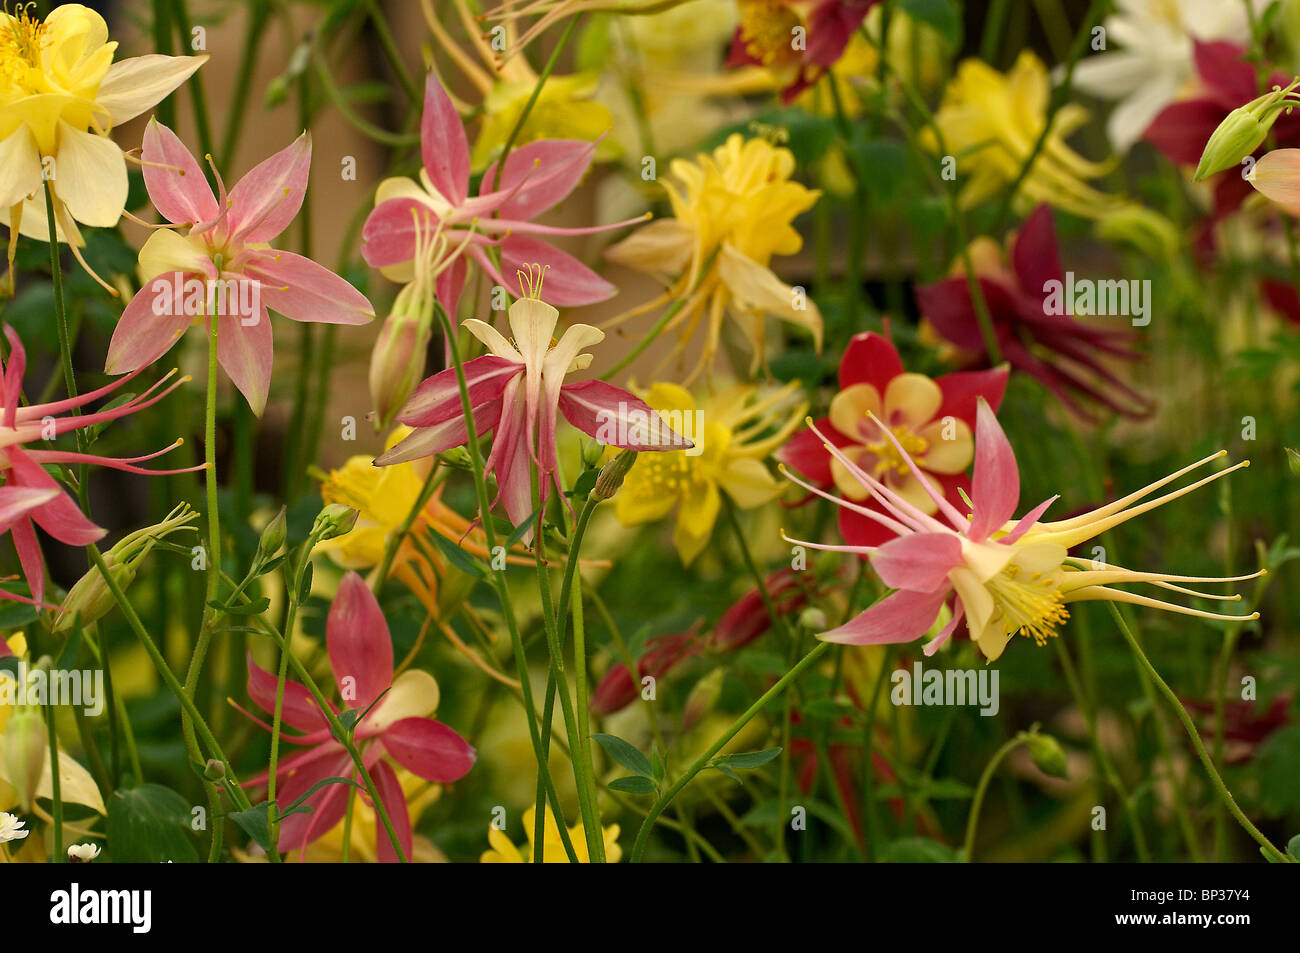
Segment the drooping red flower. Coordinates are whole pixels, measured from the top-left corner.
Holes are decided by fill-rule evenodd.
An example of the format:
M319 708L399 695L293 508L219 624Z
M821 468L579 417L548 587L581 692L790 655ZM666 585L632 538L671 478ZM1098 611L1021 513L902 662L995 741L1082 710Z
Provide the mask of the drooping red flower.
M476 752L457 732L430 717L439 700L436 682L426 673L412 668L394 680L393 648L387 623L375 598L359 574L350 571L343 579L327 619L326 636L328 655L341 698L348 709L366 712L355 725L354 736L366 767L408 859L413 851L413 836L406 799L392 762L431 782L448 783L461 779L475 763ZM277 768L277 803L283 807L294 803L321 781L338 776L362 783L348 752L332 733L328 721L305 686L288 680L284 688L282 722L302 735L282 734L282 739L307 749L282 761ZM350 786L333 782L320 788L304 802L312 812L291 814L280 826L278 849L283 852L302 849L332 829L344 817ZM248 696L267 713L275 712L277 677L255 665L249 656ZM376 843L379 862L396 862L397 855L376 811ZM266 784L266 774L246 782L247 787Z
M966 474L974 455L973 433L977 399L982 396L995 411L1000 406L1008 375L1008 368L953 373L934 379L905 371L900 356L889 340L873 331L856 334L846 349L839 368L840 391L832 398L829 416L817 421L815 427L859 466L929 514L938 508L875 420L883 421L900 444L910 451L923 476L954 506L962 505L961 492L970 493L970 481ZM832 456L816 433L807 428L788 441L777 456L825 490L834 485L849 499L879 510L864 487ZM840 530L846 541L859 546L877 546L895 536L888 528L850 508L839 508Z
M1066 277L1061 265L1057 240L1049 206L1040 203L1011 241L1006 263L991 261L986 247L973 257L978 281L989 310L1001 355L1012 367L1034 377L1076 415L1091 422L1097 417L1080 402L1086 400L1131 418L1150 415L1154 403L1133 389L1106 365L1106 359L1137 361L1140 355L1130 346L1136 334L1128 329L1100 324L1098 318L1080 319L1060 311L1049 303L1065 287ZM922 315L942 338L988 364L988 355L966 276L958 265L957 273L943 280L916 288L916 300Z

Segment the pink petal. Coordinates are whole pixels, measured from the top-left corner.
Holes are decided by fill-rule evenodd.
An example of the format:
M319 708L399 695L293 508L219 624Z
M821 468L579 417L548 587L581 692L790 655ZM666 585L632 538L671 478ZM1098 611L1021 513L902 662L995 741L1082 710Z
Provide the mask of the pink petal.
M176 288L183 288L186 275L179 271L158 276L139 290L127 305L119 319L110 342L105 364L105 373L112 375L127 373L149 365L168 351L191 324L192 318L183 307L170 307L171 314L158 315L154 311L154 305L160 295L171 294Z
M415 427L430 427L462 415L463 408L456 369L450 366L423 381L397 415L401 423ZM463 367L470 403L472 407L500 398L508 382L514 377L524 372L524 366L518 362L493 355L485 355L465 363Z
M1020 485L1017 463L1012 449L992 410L985 401L979 401L975 441L975 456L972 499L974 511L968 535L973 540L983 540L1011 519L1018 501Z
M589 380L565 385L560 389L558 406L565 418L577 428L611 446L641 451L689 449L694 446L692 442L673 431L658 413L642 400L629 392L599 380Z
M277 847L283 854L304 847L333 828L344 816L351 786L340 783L332 783L322 787L307 799L305 804L313 808L312 813L296 813L282 820ZM332 777L350 777L355 773L350 756L337 745L331 744L329 748L336 748L342 753L334 757L316 759L295 769L287 778L277 793L277 808L282 811L286 809L320 781Z
M374 310L367 298L345 280L315 261L290 252L275 251L253 257L245 267L245 273L261 281L261 296L265 305L293 320L310 322L353 325L366 323L374 318Z
M502 503L511 522L518 527L533 513L531 486L531 466L530 444L534 436L527 425L527 414L525 396L519 386L520 378L516 377L509 382L502 398L502 407L498 425L494 432L491 452L485 465L487 470L495 474L498 484L498 494L493 504ZM549 481L544 479L540 480L543 503L549 494ZM524 541L532 539L529 534Z
M461 205L467 197L470 172L470 155L465 131L460 116L433 71L427 77L421 128L421 149L423 165L433 185L451 205Z
M580 306L606 300L614 295L617 289L572 256L539 239L524 235L512 234L505 239L502 245L502 277L507 288L516 298L522 295L515 272L527 264L537 264L547 267L542 294L543 300L557 308Z
M260 417L266 404L273 363L273 338L269 317L264 306L254 324L244 324L239 317L223 315L218 318L218 358L222 367L248 402L255 415Z
M435 281L435 295L449 319L453 328L457 327L457 315L459 300L465 284L468 266L466 258L462 255L440 274ZM447 366L452 366L449 358Z
M283 723L305 733L317 732L328 728L328 722L318 708L307 689L299 683L286 680L281 711ZM253 702L270 714L274 714L278 679L275 675L260 668L249 653L247 657L248 678L247 683L248 693Z
M1005 536L1000 538L998 542L1009 545L1014 543L1022 537L1044 514L1049 507L1058 499L1060 495L1055 495L1042 502L1025 514Z
M44 488L7 485L0 488L0 533L6 532L16 523L30 514L32 510L53 499L61 493L58 487Z
M369 772L377 793L388 816L406 859L410 860L413 853L413 839L411 823L405 795L396 774L386 761L379 760ZM375 839L377 858L379 863L398 863L399 859L377 809L375 815Z
M945 533L920 533L896 538L884 544L871 555L871 564L884 584L890 588L922 592L930 592L943 586L949 571L962 562L961 542L956 535Z
M1143 138L1175 163L1192 166L1198 165L1206 143L1225 116L1225 109L1213 100L1203 97L1170 104L1159 113L1143 134Z
M410 198L394 198L380 202L368 216L363 226L361 253L368 265L375 268L381 268L413 260L415 254L417 222L421 223L419 227L431 231L435 227L434 216L428 207Z
M1230 110L1253 100L1258 94L1258 81L1255 68L1246 58L1246 51L1242 46L1226 41L1204 41L1193 38L1193 57L1199 76L1215 95L1223 106Z
M32 522L28 520L24 520L12 526L11 533L24 577L32 593L35 602L43 602L45 580L44 562Z
M235 185L229 196L230 207L228 225L232 235L245 244L269 241L279 235L295 218L303 200L308 181L311 155L310 133L304 132L290 145L258 164Z
M25 349L17 332L7 323L4 327L4 334L10 345L11 352L8 362L0 370L0 388L4 402L4 425L12 429L16 427L19 406L21 402L23 378L25 373L26 361Z
M963 619L964 615L964 605L958 600L951 619L934 639L929 642L923 647L923 651L926 656L931 656L946 643Z
M823 640L847 644L894 644L912 641L926 632L933 623L951 588L947 586L929 592L897 591L883 599L844 625L818 636Z
M941 420L949 415L962 420L972 426L976 419L977 400L982 397L994 411L998 410L1002 401L1009 376L1009 367L1000 367L987 370L956 372L934 379L943 394L943 400L934 418Z
M868 331L854 335L846 348L839 367L839 383L842 390L856 384L865 383L873 385L879 394L883 395L887 385L893 378L905 371L897 351L889 340L876 332Z
M107 531L91 522L51 476L38 464L16 447L11 446L5 450L11 467L8 485L58 491L50 500L32 510L30 518L54 538L69 545L84 546L101 539Z
M465 444L468 439L468 428L464 417L454 417L434 427L419 427L373 461L375 466L386 466L421 458ZM473 408L475 428L479 437L498 425L502 410L502 400L495 400Z
M208 222L218 215L218 204L197 161L171 129L151 118L145 130L141 155L143 177L151 202L167 221L177 224Z
M539 140L513 150L508 157L501 179L500 191L509 192L523 181L523 185L501 204L499 210L501 218L526 221L564 200L582 180L594 156L596 143L582 140ZM495 161L485 170L480 192L493 188L497 167Z
M382 737L384 747L400 765L422 778L434 782L449 783L460 779L473 767L477 753L458 733L438 721L429 718L409 717L395 722L384 731Z
M360 575L355 572L348 572L341 583L328 615L326 632L328 652L333 672L345 705L351 709L365 709L391 686L393 677L393 648L388 627L378 603Z

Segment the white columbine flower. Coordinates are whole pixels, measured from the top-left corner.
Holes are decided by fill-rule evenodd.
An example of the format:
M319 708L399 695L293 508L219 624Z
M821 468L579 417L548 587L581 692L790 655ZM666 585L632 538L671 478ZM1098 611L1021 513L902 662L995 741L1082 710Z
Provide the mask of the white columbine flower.
M69 862L76 863L89 863L98 857L101 851L99 847L93 844L87 843L68 846L67 853Z
M0 812L0 844L26 838L31 831L23 830L24 822L11 813Z

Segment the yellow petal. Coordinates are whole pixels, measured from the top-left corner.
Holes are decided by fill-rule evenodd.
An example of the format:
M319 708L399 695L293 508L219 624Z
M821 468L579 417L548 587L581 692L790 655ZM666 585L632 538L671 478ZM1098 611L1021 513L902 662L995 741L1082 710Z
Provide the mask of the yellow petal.
M964 472L971 462L974 454L973 436L968 423L953 417L950 421L936 420L919 431L917 435L926 441L927 450L916 459L919 466L925 470L935 473L949 475Z
M157 229L151 234L139 251L139 268L142 281L147 282L156 276L177 271L192 273L205 273L208 260L189 239L170 229Z
M367 720L365 724L376 729L382 729L399 720L410 717L429 717L436 711L440 698L440 691L435 678L427 672L419 669L408 669L395 679L390 690Z
M721 486L742 509L750 509L760 506L776 498L782 491L783 485L775 479L762 463L752 458L739 458L731 461L720 478Z
M3 178L0 182L0 209L6 209L22 203L27 196L43 189L41 162L35 139L29 127L24 124L0 143L0 169L4 170Z
M710 538L720 507L720 496L717 486L711 482L694 485L690 494L683 499L674 533L674 543L684 565L689 565L699 554Z
M887 386L883 399L885 422L892 427L902 424L917 431L932 420L942 403L942 391L933 380L923 375L914 373L903 373L893 378Z
M111 117L111 125L118 125L150 109L178 87L209 58L206 54L199 56L170 56L158 54L149 54L118 61L110 66L99 88L95 103Z
M860 383L852 385L836 394L830 404L829 417L834 428L846 436L866 439L869 433L872 439L879 439L879 429L868 419L868 414L882 415L882 404L880 394L872 384Z
M678 274L685 270L690 261L694 242L693 230L675 219L661 219L643 226L627 238L606 250L605 257L611 261L648 273Z
M125 162L120 148L110 139L75 129L64 122L59 125L59 143L54 181L54 189L76 222L95 227L114 227L120 218L127 199L128 183Z
M1293 214L1300 215L1300 149L1289 148L1273 150L1260 158L1245 176L1255 189Z

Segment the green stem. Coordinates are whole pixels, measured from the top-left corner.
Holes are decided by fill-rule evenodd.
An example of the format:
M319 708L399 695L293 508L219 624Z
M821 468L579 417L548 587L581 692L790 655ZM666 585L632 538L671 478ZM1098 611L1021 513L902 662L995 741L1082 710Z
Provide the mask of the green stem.
M831 647L832 643L820 642L743 713L732 724L713 745L697 758L680 778L654 802L638 833L630 861L636 863L642 859L651 829L665 808L729 741L733 738L772 700L781 694L789 684L817 660Z
M988 763L978 783L969 813L961 860L967 863L971 862L980 810L988 786L998 766L1009 752L1026 741L1028 736L1022 733L1011 738L998 749Z
M54 848L53 863L63 863L67 860L63 845L63 808L61 796L61 777L59 767L59 757L53 704L47 699L45 710L48 738L51 784Z
M1141 648L1114 603L1108 603L1113 617L1134 655L1148 675L1158 687L1182 723L1201 762L1219 798L1242 827L1260 846L1265 856L1273 862L1286 863L1293 861L1272 844L1243 813L1223 781L1202 742L1198 731L1178 697L1160 675Z

